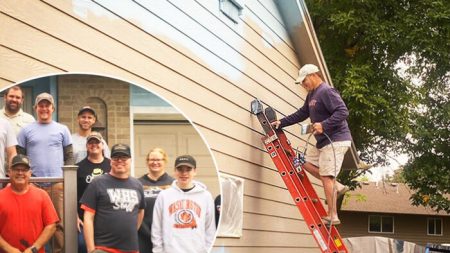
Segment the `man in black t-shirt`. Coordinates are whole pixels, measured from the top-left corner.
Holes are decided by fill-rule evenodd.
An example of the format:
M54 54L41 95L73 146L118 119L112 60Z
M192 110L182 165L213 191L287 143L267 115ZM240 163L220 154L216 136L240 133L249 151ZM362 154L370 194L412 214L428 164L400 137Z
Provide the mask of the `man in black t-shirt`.
M79 202L84 192L88 186L94 178L103 174L109 173L111 168L111 163L110 159L104 157L104 142L101 134L97 132L91 132L86 139L86 143L87 157L75 165L79 166L78 167L77 174L77 201ZM77 226L79 234L78 239L78 253L87 253L86 246L82 229L83 223L82 221L83 217L83 212L79 204L78 209L78 219Z
M139 251L137 230L140 226L143 218L145 205L143 187L141 183L136 179L129 176L130 171L131 157L130 146L123 144L117 144L112 147L111 154L111 170L109 174L105 174L95 178L89 185L83 195L80 201L81 207L84 211L84 234L88 253L97 250L111 252L125 252L136 253Z

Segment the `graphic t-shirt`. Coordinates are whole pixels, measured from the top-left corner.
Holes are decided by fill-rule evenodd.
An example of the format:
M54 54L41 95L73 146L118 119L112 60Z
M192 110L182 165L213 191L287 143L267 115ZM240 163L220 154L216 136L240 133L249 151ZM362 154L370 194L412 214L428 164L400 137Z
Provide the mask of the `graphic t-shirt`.
M80 162L76 164L78 166L77 175L77 202L79 202L85 190L95 177L101 176L101 175L109 173L111 169L110 164L110 159L106 158L100 163L94 163L85 158ZM83 219L83 211L79 206L78 213L80 218Z
M94 225L94 240L96 247L98 246L125 251L138 251L137 218L139 210L145 208L144 194L142 185L137 179L130 177L126 179L119 179L114 177L109 174L104 174L94 179L86 189L80 201L85 212L88 211L95 212Z

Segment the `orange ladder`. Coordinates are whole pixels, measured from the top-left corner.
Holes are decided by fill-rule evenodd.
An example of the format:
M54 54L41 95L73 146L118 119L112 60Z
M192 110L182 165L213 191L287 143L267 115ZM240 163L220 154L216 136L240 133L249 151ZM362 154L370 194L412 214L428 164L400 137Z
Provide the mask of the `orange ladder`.
M259 100L255 99L251 104L252 113L256 115L266 135L261 138L267 151L279 172L293 199L310 231L322 252L326 253L339 253L348 252L344 244L336 227L332 225L327 226L320 218L327 215L326 211L311 183L302 167L304 163L302 156L298 157L282 129L273 129L270 123L276 120L276 115L274 110L268 106L263 112L263 106Z

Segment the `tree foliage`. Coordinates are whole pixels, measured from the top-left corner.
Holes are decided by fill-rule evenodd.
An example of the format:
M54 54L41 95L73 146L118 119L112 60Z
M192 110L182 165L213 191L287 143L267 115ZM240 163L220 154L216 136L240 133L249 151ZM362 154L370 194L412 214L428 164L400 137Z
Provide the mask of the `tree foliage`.
M340 92L350 111L349 123L356 146L362 159L369 162L385 162L387 152L408 153L410 160L404 171L405 181L417 192L412 198L414 204L430 205L433 209L450 211L450 204L448 198L450 184L449 157L450 113L449 101L450 71L450 1L446 0L305 0L334 85Z

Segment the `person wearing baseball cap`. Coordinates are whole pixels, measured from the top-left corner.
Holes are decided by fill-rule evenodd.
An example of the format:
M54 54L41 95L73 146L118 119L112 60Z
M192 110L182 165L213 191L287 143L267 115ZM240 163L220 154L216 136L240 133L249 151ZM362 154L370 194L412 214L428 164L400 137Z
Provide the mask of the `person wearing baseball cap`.
M17 149L18 153L23 154L28 156L32 162L31 167L33 174L37 177L63 177L62 167L65 165L74 165L73 156L72 139L68 127L53 120L52 115L55 110L55 102L52 95L44 92L36 96L34 108L37 116L37 121L29 124L20 131L17 137L18 144ZM64 219L63 202L63 182L58 183L40 183L40 186L49 194L58 213L61 222L57 224L57 230L55 234L55 245L53 249L53 253L58 253L63 252L64 240L64 228L63 223Z
M111 169L109 173L95 177L85 191L80 201L81 207L84 211L84 225L83 229L86 243L87 252L94 252L95 249L99 252L139 252L138 237L138 230L143 220L145 204L143 186L136 178L130 176L131 156L131 151L129 146L125 144L115 144L111 150ZM93 136L90 141L93 141Z
M212 246L216 229L214 217L214 201L211 194L206 188L204 184L194 180L197 170L197 163L194 157L190 155L180 155L175 160L175 180L170 188L161 192L157 197L154 209L151 233L152 234L153 252L159 252L174 253L178 252L193 253L207 253Z
M56 230L56 224L59 219L56 211L47 193L43 190L28 182L31 176L30 161L28 157L19 153L12 159L9 171L10 179L10 184L4 188L0 190L0 239L0 248L5 252L21 252L44 253L44 247Z
M87 137L92 131L93 126L97 121L97 116L96 112L92 107L88 106L83 106L78 112L77 117L78 127L79 125L78 132L72 133L73 149L75 163L77 163L84 159L87 155L87 151L86 147ZM106 158L110 158L110 151L106 141L104 138L102 138L104 155Z
M104 150L104 144L102 135L98 132L92 131L86 138L86 144L87 156L83 160L76 164L78 166L77 173L77 203L79 203L81 197L93 179L97 177L110 172L111 168L111 160L103 156ZM78 213L77 226L79 234L78 239L78 253L86 253L86 244L84 239L83 226L83 211L79 205L78 209Z
M309 118L311 122L311 128L316 140L316 145L312 147L308 147L305 158L306 162L303 167L307 171L315 177L321 180L323 185L326 199L328 206L328 215L323 217L323 221L329 224L337 225L341 223L338 217L336 205L337 198L342 196L350 189L335 180L340 171L345 154L351 145L352 137L348 126L347 119L349 113L347 108L338 91L323 81L319 68L313 64L305 64L299 71L298 77L295 81L296 84L300 84L308 93L303 106L291 115L285 117L280 120L276 120L271 123L275 128L281 128L301 122Z

